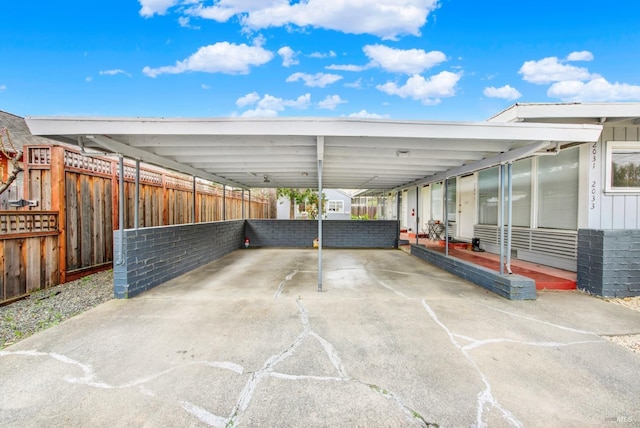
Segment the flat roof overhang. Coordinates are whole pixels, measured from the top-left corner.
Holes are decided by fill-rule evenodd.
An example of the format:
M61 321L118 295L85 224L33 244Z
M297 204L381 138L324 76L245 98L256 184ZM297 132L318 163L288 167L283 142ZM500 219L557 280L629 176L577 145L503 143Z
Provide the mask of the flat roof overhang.
M583 124L593 123L598 124L614 124L618 126L640 126L640 103L629 102L627 103L517 103L511 106L488 119L491 123L504 122L527 122L550 123Z
M87 149L116 154L238 188L317 188L321 174L323 188L379 189L396 190L426 183L512 161L564 146L598 141L602 125L478 122L442 122L375 120L339 118L149 118L83 117L27 117L26 121L32 134L51 138Z

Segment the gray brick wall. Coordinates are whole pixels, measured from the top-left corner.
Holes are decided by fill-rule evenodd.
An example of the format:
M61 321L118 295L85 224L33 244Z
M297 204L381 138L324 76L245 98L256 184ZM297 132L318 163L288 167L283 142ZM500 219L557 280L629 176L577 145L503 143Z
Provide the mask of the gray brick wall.
M578 237L577 284L578 288L600 296L609 297L627 297L640 295L640 230L636 229L628 230L609 230L579 229Z
M411 254L428 262L438 267L510 300L536 300L536 295L535 280L514 274L500 275L498 272L451 257L446 257L444 254L427 249L423 246L417 245L411 245Z
M137 229L124 231L123 255L120 254L120 231L114 231L114 293L117 298L129 298L223 256L241 247L244 237L244 220L235 221L204 223Z
M391 220L367 221L339 220L328 220L323 222L323 246L329 248L397 248L399 232L399 222ZM245 232L250 241L252 246L261 247L292 247L297 248L312 247L313 241L318 235L318 221L304 220L247 220Z

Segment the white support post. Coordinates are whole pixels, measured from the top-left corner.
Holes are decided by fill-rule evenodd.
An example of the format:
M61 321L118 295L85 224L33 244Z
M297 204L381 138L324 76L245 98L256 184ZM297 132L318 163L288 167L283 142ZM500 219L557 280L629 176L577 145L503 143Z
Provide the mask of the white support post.
M222 220L225 221L226 219L226 185L223 184L223 204L222 212L223 210L222 216Z
M444 209L444 217L443 221L445 229L445 256L448 257L449 253L449 239L448 216L448 178L445 178L444 183L444 193L443 197Z
M192 204L192 208L191 213L192 223L196 223L196 210L197 194L196 196L197 187L196 176L193 176L193 183Z
M500 240L500 275L504 275L504 242L505 232L504 228L505 224L505 168L503 164L500 164L499 169L500 182L499 186L500 190L499 195L499 205L500 209L499 216Z
M506 262L506 269L509 274L512 274L510 263L511 263L512 230L513 191L512 184L512 164L510 161L507 165L508 194L507 217L507 239Z
M324 141L324 136L317 136L317 165L318 169L317 173L318 177L318 251L318 292L322 292L322 259L323 237L322 229L323 223L323 207L322 202L323 184L322 180L323 176Z
M419 212L419 192L420 186L416 186L416 212L415 210L416 216L416 245L420 244L419 243L420 219Z

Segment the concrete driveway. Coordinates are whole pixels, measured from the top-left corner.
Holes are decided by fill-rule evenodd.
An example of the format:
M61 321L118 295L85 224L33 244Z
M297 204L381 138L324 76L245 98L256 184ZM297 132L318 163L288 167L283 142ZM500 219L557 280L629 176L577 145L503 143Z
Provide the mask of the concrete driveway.
M640 425L640 356L607 340L605 336L640 332L640 313L575 292L540 293L537 301L507 301L398 250L324 250L324 292L318 294L316 250L253 249L236 252L130 300L113 300L0 352L0 426L222 426L387 427L410 426L619 426Z

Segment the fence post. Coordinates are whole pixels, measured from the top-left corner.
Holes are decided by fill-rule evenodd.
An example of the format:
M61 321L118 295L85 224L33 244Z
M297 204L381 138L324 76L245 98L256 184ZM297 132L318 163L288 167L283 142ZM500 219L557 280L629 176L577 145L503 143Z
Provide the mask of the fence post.
M66 246L66 201L65 197L66 193L65 161L65 151L64 147L54 146L51 149L51 178L52 186L51 209L58 212L58 228L59 232L58 239L59 282L62 284L66 282L67 267Z

